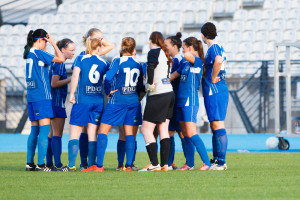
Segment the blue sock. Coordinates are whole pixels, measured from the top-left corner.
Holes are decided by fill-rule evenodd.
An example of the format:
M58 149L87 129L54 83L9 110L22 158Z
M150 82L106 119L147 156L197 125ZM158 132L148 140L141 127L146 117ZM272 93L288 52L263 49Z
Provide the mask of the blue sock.
M197 151L201 158L201 159L206 165L211 166L210 161L208 156L207 151L204 144L202 140L198 134L195 135L190 138L192 142L195 146Z
M45 163L45 157L47 153L48 145L48 137L50 130L50 125L43 125L45 126L40 126L39 128L38 145L38 165L46 164Z
M87 160L88 154L88 137L87 133L81 133L81 134L79 138L79 144L80 154L81 162L81 166L86 165L88 164Z
M217 148L218 146L218 164L220 165L224 165L226 161L225 162L226 157L227 145L227 141L228 143L226 131L225 129L217 129L219 130L215 130L215 134L218 142L216 143L218 143Z
M133 157L134 157L135 141L134 135L129 135L127 136L126 137L126 143L125 147L126 151L126 163L125 167L131 167L132 165Z
M125 147L126 141L120 140L118 140L117 145L117 153L118 165L122 165L123 167L123 164L125 156Z
M185 145L186 159L186 163L189 167L193 167L195 165L194 163L195 151L195 147L190 138L188 137L184 137L185 141Z
M31 126L31 131L27 141L27 163L34 163L34 157L37 143L37 139L39 131L39 126Z
M107 136L106 134L100 133L99 135L98 133L97 146L97 167L101 167L103 166L103 162L108 141Z
M218 151L217 142L218 144L217 138L215 132L216 131L213 131L212 142L213 154L213 158L214 160L218 160Z
M88 144L88 165L89 167L95 165L96 163L96 156L97 146L97 142L95 141L89 141Z
M61 168L62 167L61 158L62 148L62 144L61 137L57 136L53 136L52 139L52 143L51 143L53 155L54 157L55 166L58 168Z
M168 160L168 166L172 166L170 165L174 163L175 149L175 141L174 136L170 136L170 148Z
M47 165L48 166L50 167L53 166L53 154L51 144L52 138L49 138L48 136L48 145L46 157Z
M132 164L133 165L135 160L137 148L137 142L135 140L135 146L133 159Z
M68 156L69 162L68 166L70 167L74 167L75 165L78 152L79 148L79 140L75 139L71 140L70 140L68 144Z

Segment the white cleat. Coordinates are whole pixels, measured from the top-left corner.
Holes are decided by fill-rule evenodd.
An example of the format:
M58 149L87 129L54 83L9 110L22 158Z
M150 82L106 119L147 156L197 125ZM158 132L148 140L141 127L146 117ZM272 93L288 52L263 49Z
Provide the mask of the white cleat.
M154 165L150 164L148 165L144 168L140 170L139 171L139 172L154 171L160 171L161 170L161 166L159 164L156 166L152 166Z
M211 170L227 170L228 166L227 168L226 162L224 165L217 165L219 164L215 165L212 165L210 169Z

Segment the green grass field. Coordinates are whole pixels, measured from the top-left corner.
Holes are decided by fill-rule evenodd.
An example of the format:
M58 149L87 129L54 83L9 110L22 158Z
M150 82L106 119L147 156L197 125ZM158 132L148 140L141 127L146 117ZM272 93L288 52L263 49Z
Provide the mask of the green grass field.
M116 153L107 153L105 159L105 172L101 173L89 172L91 173L75 172L25 172L26 153L0 153L0 199L153 199L246 199L300 199L300 153L229 153L227 157L227 162L229 169L226 171L188 171L182 172L178 171L158 172L121 172L115 171L116 165ZM143 168L148 162L148 157L146 153L137 153L136 165ZM178 166L182 166L184 161L182 153L176 153L175 161ZM200 158L196 156L196 167L200 167ZM67 157L67 153L63 153L63 160L66 165ZM79 166L79 159L77 159L77 166Z

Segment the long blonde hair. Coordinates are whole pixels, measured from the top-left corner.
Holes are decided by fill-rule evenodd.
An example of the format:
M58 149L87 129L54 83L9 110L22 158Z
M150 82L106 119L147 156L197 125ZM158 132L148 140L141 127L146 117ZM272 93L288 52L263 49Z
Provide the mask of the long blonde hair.
M87 45L86 54L92 54L93 51L97 49L97 47L101 47L101 41L99 39L93 38L87 38L87 42L86 40Z

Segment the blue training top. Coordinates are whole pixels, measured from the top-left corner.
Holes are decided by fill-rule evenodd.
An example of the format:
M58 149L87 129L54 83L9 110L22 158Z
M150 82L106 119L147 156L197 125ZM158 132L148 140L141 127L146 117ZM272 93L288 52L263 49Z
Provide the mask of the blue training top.
M112 63L109 70L106 74L104 85L106 95L110 94L111 90L115 90L118 89L118 91L112 94L111 98L109 99L108 103L113 104L128 104L139 103L138 92L142 89L143 85L143 74L142 65L131 56L123 56L120 58L115 58Z
M200 85L202 74L203 65L203 61L199 57L195 57L195 61L193 66L190 62L185 61L181 67L176 71L180 74L181 74L180 79L179 89L177 95L177 105L178 107L189 106L199 106L198 92Z
M68 90L68 85L64 85L64 86L56 88L52 88L51 92L52 96L52 105L58 107L65 108L65 103ZM50 76L50 82L51 84L53 74L54 75L59 75L60 77L59 81L60 80L64 80L67 79L67 74L66 70L65 65L64 63L52 63L51 66L50 73L49 78Z
M76 94L76 102L77 104L82 103L103 103L103 92L102 94L103 86L103 77L109 67L109 63L104 60L98 56L96 55L86 54L88 55L79 56L74 65L75 67L79 67L81 71L80 72L78 84Z
M86 52L85 51L81 51L81 52L75 59L71 67L71 69L72 71L77 60L80 56L86 55Z
M175 55L177 56L174 56L173 60L173 64L171 70L171 74L176 71L182 66L185 61L184 57L179 54ZM177 94L179 87L180 81L180 77L177 78L171 81L171 83L173 87L173 90L176 96L177 96Z
M205 57L206 66L205 67L206 71L206 75L203 82L202 86L203 92L203 96L209 96L217 93L228 92L228 88L226 83L225 80L225 73L226 75L225 67L227 59L223 48L219 43L215 42L209 47L209 48ZM220 76L220 81L214 84L211 81L212 74L215 57L218 55L222 57L222 66L220 71L218 75L219 78Z
M51 87L49 79L49 69L54 56L41 49L31 48L27 56L25 70L27 90L27 102L34 102L46 100L51 100Z

